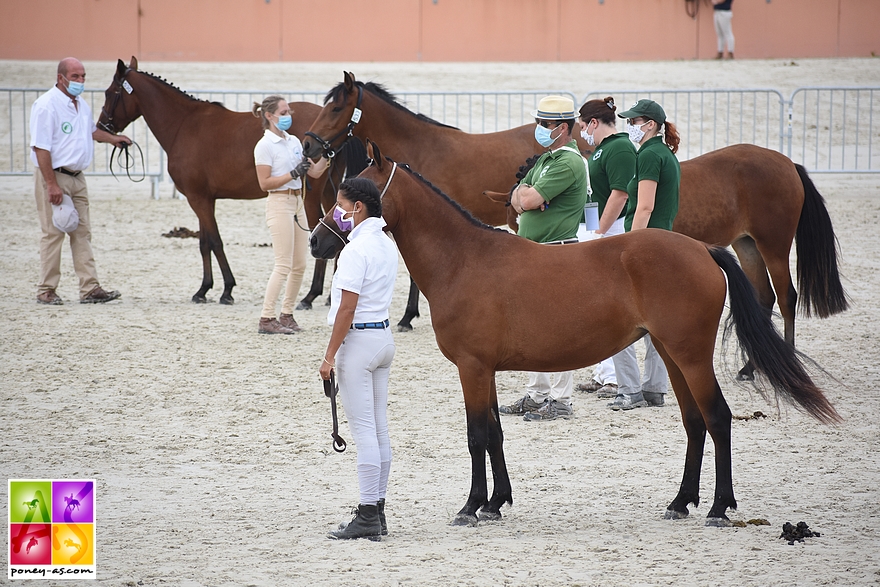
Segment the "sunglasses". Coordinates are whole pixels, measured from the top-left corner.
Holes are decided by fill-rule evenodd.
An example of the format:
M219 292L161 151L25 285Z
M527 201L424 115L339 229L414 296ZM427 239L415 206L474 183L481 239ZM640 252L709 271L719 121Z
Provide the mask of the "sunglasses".
M558 127L561 123L557 121L552 121L546 120L536 119L537 124L545 128L554 128Z

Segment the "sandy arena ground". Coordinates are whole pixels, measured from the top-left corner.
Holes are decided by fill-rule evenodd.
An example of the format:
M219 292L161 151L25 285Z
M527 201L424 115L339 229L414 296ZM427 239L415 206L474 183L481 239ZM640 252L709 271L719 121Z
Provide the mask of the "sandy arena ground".
M237 283L234 306L220 306L217 285L204 306L188 302L202 279L197 240L162 238L173 227L199 228L187 202L169 199L171 184L163 184L163 200L151 201L146 185L92 178L93 245L103 286L123 291L122 300L103 306L80 305L68 245L64 250L60 308L35 304L39 231L30 177L0 180L0 322L0 430L0 478L97 478L99 582L111 585L429 585L621 585L880 585L880 386L880 238L880 176L814 175L838 233L845 284L853 309L832 319L799 319L797 345L835 378L818 377L845 422L827 427L792 409L779 411L732 378L736 361L716 351L718 377L735 417L762 411L770 417L733 421L733 470L738 509L731 520L769 519L770 525L707 529L704 524L714 487L714 445L707 441L700 504L685 521L663 521L663 512L679 487L686 439L674 397L664 407L614 413L589 394L576 393L573 420L536 423L505 417L506 453L515 499L500 521L462 528L448 525L466 499L470 481L464 409L457 372L436 348L426 302L412 333L398 334L389 405L394 461L388 499L389 536L382 542L333 542L324 537L356 505L355 446L340 456L331 450L329 408L316 373L329 335L324 305L296 315L305 330L296 336L258 336L256 326L272 259L262 202L218 201L217 217ZM849 60L562 64L140 64L187 89L292 87L278 79L293 71L304 88L331 87L345 68L397 90L527 89L539 78L574 74L573 82L559 85L585 92L593 87L775 87L787 93L796 86L877 84L880 60ZM0 62L1 86L42 88L54 79L54 62ZM783 523L803 521L822 535L791 546L779 538ZM504 403L520 398L526 378L521 372L498 375L499 396ZM88 62L89 88L107 87L114 65ZM408 282L401 263L391 319L402 316ZM575 380L587 381L592 370L582 369Z

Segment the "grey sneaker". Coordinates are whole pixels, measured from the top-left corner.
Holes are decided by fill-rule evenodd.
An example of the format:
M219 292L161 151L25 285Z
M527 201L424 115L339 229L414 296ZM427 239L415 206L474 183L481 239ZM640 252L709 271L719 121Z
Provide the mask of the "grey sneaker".
M647 407L649 404L644 398L642 393L628 395L620 394L614 400L607 405L614 411L622 410L631 410L636 408Z
M618 385L613 383L609 383L600 388L596 393L598 398L603 399L612 398L616 398L619 393Z
M665 394L661 393L653 392L643 392L644 399L648 404L648 406L655 407L660 407L665 405Z
M573 410L571 405L568 405L555 400L549 400L542 405L538 410L524 414L523 420L528 421L533 421L554 420L558 418L568 419L573 416Z
M511 415L521 415L536 411L543 406L545 402L535 402L527 393L525 396L516 402L508 406L500 406L498 411L502 414Z

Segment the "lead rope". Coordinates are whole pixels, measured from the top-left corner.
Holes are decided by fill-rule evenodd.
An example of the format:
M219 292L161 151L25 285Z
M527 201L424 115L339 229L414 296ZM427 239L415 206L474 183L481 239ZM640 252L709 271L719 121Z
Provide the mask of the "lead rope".
M142 182L145 178L145 173L144 156L142 150L136 142L133 141L120 147L114 145L110 158L110 166L111 175L118 180L113 171L113 164L114 156L116 156L119 167L125 170L129 179L134 182ZM131 177L131 170L135 168L135 163L136 159L130 154L128 149L132 145L137 148L141 158L142 176L139 180ZM124 162L122 161L123 153L125 157ZM120 152L116 155L117 148Z
M332 432L333 444L333 449L340 454L346 450L346 442L338 433L338 422L336 398L338 391L338 385L336 385L334 371L330 370L330 379L323 381L325 396L330 398L333 430Z

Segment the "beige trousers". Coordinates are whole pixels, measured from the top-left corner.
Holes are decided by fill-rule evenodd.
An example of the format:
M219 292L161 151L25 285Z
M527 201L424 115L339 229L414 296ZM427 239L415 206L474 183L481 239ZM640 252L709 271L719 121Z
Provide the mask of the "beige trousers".
M84 175L80 173L76 178L55 171L56 181L63 192L70 196L79 216L79 226L69 234L74 268L79 280L80 299L86 295L99 285L91 243L89 207L87 187ZM51 290L56 290L59 284L61 275L61 254L65 233L57 229L52 222L53 208L48 200L46 184L38 167L34 172L35 182L35 196L42 234L40 242L40 270L38 286L38 294Z
M306 223L302 197L288 194L270 194L267 199L266 212L267 225L270 231L275 259L274 268L267 285L261 318L276 318L275 310L278 297L283 287L284 291L281 314L292 314L296 303L296 299L303 279L306 265L309 232L297 224L296 220L305 227Z

